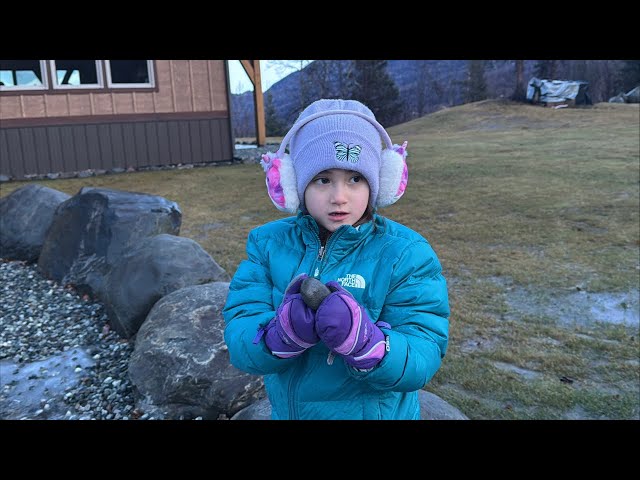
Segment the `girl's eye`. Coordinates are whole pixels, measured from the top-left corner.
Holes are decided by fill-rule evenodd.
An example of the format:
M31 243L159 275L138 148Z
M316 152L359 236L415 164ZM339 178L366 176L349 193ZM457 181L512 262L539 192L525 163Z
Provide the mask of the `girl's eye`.
M315 179L315 183L325 185L323 184L327 184L331 181L327 178L323 177L320 177Z
M362 178L362 176L356 175L358 176L353 176L352 178L352 182L355 183L359 183Z

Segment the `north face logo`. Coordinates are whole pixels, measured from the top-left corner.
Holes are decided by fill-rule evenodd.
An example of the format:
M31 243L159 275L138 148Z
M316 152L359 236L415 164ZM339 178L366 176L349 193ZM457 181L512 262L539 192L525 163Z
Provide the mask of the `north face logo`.
M345 277L338 278L337 281L344 287L350 287L355 288L364 289L366 285L365 279L361 275L357 274L346 274Z

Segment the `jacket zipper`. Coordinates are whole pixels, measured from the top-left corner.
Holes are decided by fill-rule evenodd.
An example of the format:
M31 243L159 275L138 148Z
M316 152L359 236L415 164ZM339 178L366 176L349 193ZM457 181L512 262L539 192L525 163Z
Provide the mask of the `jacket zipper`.
M297 410L295 407L295 394L294 387L295 381L299 376L302 367L299 367L290 378L288 386L289 394L289 415L290 419L298 419ZM317 258L317 264L314 271L314 278L319 278L324 257L329 246L336 240L335 231L325 246L321 245L320 237L317 234L316 237L320 245ZM333 352L329 351L327 362L329 365L333 365L334 356ZM306 365L306 359L304 361ZM388 349L388 342L387 347Z
M322 264L324 257L330 246L332 246L337 240L340 235L336 235L336 232L334 232L329 239L326 245L322 247L319 236L317 234L316 237L320 246L318 252L317 260L317 264L314 271L314 278L319 278L322 268Z
M323 259L329 246L332 245L332 242L335 242L337 237L334 231L334 233L329 240L325 246L320 246L317 259L319 263L316 267L314 273L314 278L318 278L320 276ZM334 361L335 356L333 352L329 351L328 355L326 360L328 365L332 365ZM320 240L318 236L318 240L320 244Z
M289 415L290 419L297 419L297 410L295 406L295 385L299 376L299 367L292 375L289 380L288 388L289 392ZM318 278L320 274L320 270L319 267L321 266L326 250L326 246L320 245L317 258L316 265L314 273L314 278ZM321 244L320 239L317 235L318 243Z
M326 247L321 245L318 254L317 260L320 262L318 266L316 266L314 273L314 278L318 278L320 273L319 266L323 265L322 264L322 261L325 253Z
M321 245L318 254L317 260L319 261L319 265L315 268L314 274L314 278L318 278L321 270L318 268L322 266L322 262L326 251L326 247ZM332 366L334 358L333 352L329 351L329 353L327 359L327 364Z

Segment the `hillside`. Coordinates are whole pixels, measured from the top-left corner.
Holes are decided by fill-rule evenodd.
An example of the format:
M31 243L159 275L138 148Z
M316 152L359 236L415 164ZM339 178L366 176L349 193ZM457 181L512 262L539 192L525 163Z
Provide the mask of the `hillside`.
M428 60L424 61L406 60L388 60L388 72L398 87L402 101L406 104L405 121L412 119L443 108L463 104L462 83L466 76L467 60ZM346 70L349 60L335 61L317 60L301 71L295 72L282 79L264 93L272 96L276 115L288 126L292 125L301 110L301 103L309 104L315 98L340 98L340 79L339 71ZM490 97L497 98L509 96L512 92L514 78L512 61L499 60L487 62L486 79ZM240 95L232 95L232 108L235 136L243 137L255 135L255 128L253 118L253 92L247 92ZM323 68L327 70L323 96L321 82L315 81L309 82L305 87L308 101L302 101L300 93L305 74L315 78ZM424 104L421 111L417 104L418 92L421 84L424 89ZM533 62L527 62L525 72L526 79L530 77L533 71ZM422 83L418 80L422 74Z

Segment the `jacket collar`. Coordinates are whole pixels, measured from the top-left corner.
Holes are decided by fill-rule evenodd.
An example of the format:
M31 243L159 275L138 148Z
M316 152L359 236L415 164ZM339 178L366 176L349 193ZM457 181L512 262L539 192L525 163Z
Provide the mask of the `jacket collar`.
M380 216L374 212L372 220L356 227L348 225L344 225L338 228L331 236L327 244L331 243L333 249L337 251L346 249L350 250L354 246L369 235L373 230L374 222L378 228L382 228L382 220ZM296 223L299 227L305 244L312 247L319 247L320 241L318 224L312 216L299 211L296 219Z

